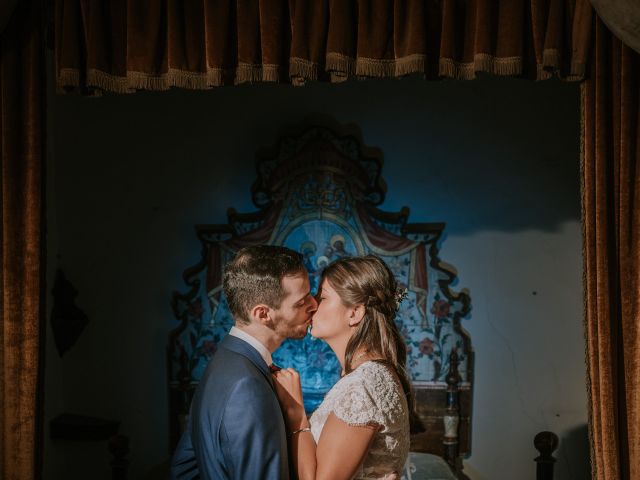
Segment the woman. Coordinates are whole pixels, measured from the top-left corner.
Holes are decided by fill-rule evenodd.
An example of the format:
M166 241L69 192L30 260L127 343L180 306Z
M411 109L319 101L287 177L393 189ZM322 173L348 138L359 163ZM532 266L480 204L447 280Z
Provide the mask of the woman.
M330 391L309 420L305 414L299 375L294 369L284 369L275 374L275 385L290 435L293 463L299 479L365 479L398 478L408 455L409 443L410 413L413 409L413 396L410 382L405 369L406 347L395 322L395 314L402 298L392 273L380 257L369 256L344 258L331 264L324 270L318 297L319 307L313 317L311 334L326 341L335 353L342 367L342 377Z

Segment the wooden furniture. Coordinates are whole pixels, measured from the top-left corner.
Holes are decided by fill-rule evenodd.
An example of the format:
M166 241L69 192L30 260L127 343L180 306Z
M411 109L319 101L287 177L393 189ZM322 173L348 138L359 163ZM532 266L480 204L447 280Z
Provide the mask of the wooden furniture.
M558 436L552 432L544 431L537 434L534 439L534 445L541 455L535 458L536 466L536 480L553 480L554 472L554 465L556 460L551 454L557 449L559 441Z
M319 281L322 270L329 262L345 256L375 253L387 262L399 283L407 288L408 294L397 315L398 325L408 346L407 367L415 387L418 412L425 429L412 437L412 451L434 454L445 459L459 478L466 478L462 472L462 458L470 455L473 382L473 352L469 335L461 326L461 320L470 312L470 299L467 291L453 291L456 270L439 259L440 244L443 239L444 223L408 223L409 208L405 207L398 212L389 212L379 209L386 195L386 185L382 177L382 151L365 145L356 126L340 126L331 118L317 117L281 132L274 147L261 150L256 157L257 178L250 191L258 211L241 214L229 208L227 225L196 225L196 232L202 246L200 261L184 271L187 291L174 293L172 307L180 325L171 332L167 351L170 410L170 444L173 448L181 433L195 387L217 345L233 324L222 290L222 267L244 246L263 243L288 246L302 253L313 290ZM338 378L339 364L325 343L307 337L303 342L285 342L274 354L274 361L283 366L296 368L301 374L307 410L311 412ZM423 202L428 203L428 191Z
M73 414L62 414L50 421L50 439L77 441L82 442L107 441L109 450L113 457L111 463L113 480L127 480L129 445L129 438L118 433L120 422L116 421Z

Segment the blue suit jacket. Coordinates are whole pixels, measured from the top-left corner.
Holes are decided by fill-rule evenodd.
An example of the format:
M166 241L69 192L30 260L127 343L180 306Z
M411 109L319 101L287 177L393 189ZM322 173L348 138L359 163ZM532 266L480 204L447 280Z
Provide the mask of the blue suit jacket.
M239 480L266 479L289 479L286 432L283 417L278 403L269 369L257 350L241 339L228 335L219 345L218 350L210 362L195 392L186 428L172 459L171 479L235 479Z

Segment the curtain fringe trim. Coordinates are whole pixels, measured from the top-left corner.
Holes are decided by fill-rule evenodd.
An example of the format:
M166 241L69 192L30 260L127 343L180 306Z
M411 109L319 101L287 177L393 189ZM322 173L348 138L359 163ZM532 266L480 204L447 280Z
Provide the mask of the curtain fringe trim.
M356 60L351 57L342 54L331 52L326 54L326 70L331 74L332 78L336 77L338 82L354 76L356 71Z
M522 74L522 57L501 57L497 58L488 54L475 54L473 62L458 62L449 58L441 58L439 64L439 75L442 77L452 78L462 80L470 80L476 78L476 72L484 72L502 76L514 76Z
M239 63L236 69L235 74L234 84L252 83L261 82L271 82L275 83L279 82L279 65L273 64L257 64ZM223 80L222 82L209 86L219 86L223 84Z
M395 59L377 59L362 57L356 59L334 52L329 52L326 57L326 70L330 73L332 81L340 82L352 77L397 77L420 72L420 73L426 73L426 55L420 54L415 54Z
M210 68L205 72L191 72L172 68L166 73L154 74L132 71L120 76L95 69L87 69L85 82L82 78L82 72L76 69L61 69L57 78L57 90L63 92L70 87L85 87L118 93L131 93L137 90L167 90L172 87L191 89L208 89L226 84L225 80L236 84L262 82L280 82L281 65L240 63L233 71L220 68ZM386 77L398 77L418 73L426 74L428 67L426 54L415 54L395 59L353 58L331 51L326 57L326 66L298 57L290 58L289 79L293 85L303 85L308 81L317 81L323 72L329 73L330 82L341 82L351 78ZM475 54L473 62L458 62L451 58L440 58L438 65L438 76L461 80L473 80L478 72L484 72L500 76L522 76L523 66L521 57L497 57L487 54ZM561 76L561 56L557 50L548 49L543 52L542 63L537 65L536 80L545 80L554 76ZM586 66L584 62L572 61L567 75L562 76L566 81L582 81L585 77Z
M80 71L73 69L64 69L59 72L57 83L58 91L64 91L69 87L79 88L85 86L115 93L132 93L138 90L164 91L174 87L189 89L208 89L218 86L222 86L227 73L223 68L213 68L205 72L192 72L175 69L170 69L167 73L155 74L150 74L142 72L130 71L123 76L114 75L95 69L88 69L86 75L86 82L80 82ZM266 65L256 68L250 65L240 64L236 71L236 83L241 83L245 81L278 81L278 66Z
M297 86L301 86L305 84L305 82L309 80L314 81L318 79L319 64L299 57L292 57L290 60L289 76L293 85Z
M395 76L402 76L417 73L426 73L427 67L427 59L426 55L422 54L416 54L400 58L396 61L395 66Z

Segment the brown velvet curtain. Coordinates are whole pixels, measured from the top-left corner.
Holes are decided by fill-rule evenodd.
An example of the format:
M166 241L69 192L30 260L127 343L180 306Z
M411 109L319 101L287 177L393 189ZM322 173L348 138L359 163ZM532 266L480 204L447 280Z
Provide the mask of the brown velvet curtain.
M583 78L591 31L591 8L588 0L221 0L192 1L170 0L151 2L140 0L113 0L106 2L87 0L56 0L55 10L57 86L61 88L77 88L125 93L139 89L160 90L172 87L199 89L226 84L263 81L302 84L309 80L339 81L356 77L395 77L415 73L431 78L443 77L470 79L479 71L503 75L520 75L541 80L554 74L574 80Z
M38 478L37 465L39 461L38 432L40 427L39 402L40 363L41 307L43 229L42 231L43 121L44 96L43 81L42 6L41 1L23 1L15 9L0 39L0 133L1 243L0 258L2 264L0 316L0 478L8 480L24 480Z
M593 478L600 480L631 480L640 478L640 144L640 55L624 45L598 20L594 34L590 73L582 87L583 155L582 161L585 298L585 321L589 383Z

